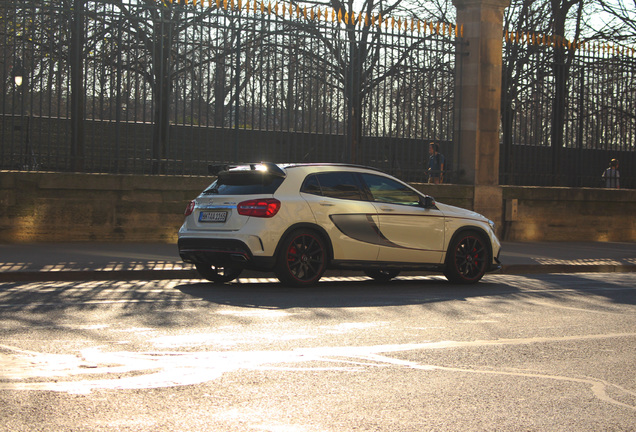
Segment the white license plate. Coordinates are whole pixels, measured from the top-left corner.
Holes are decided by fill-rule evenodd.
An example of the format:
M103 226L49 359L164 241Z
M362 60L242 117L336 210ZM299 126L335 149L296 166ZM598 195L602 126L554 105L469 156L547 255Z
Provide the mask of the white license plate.
M227 211L201 211L199 217L199 222L207 222L222 223L226 221L227 215Z

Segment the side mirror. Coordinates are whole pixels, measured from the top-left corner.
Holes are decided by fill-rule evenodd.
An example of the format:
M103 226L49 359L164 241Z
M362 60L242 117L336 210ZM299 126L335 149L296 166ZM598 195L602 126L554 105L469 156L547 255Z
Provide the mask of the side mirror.
M432 197L427 195L427 196L424 197L423 203L423 207L428 209L429 208L434 208L436 205L435 199Z

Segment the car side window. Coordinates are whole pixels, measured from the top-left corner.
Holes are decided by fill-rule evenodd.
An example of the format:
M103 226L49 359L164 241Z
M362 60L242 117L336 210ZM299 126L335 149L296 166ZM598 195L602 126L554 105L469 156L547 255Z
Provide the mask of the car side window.
M306 193L317 195L323 195L316 175L308 175L304 181L300 191Z
M420 196L407 186L403 184L386 177L370 174L361 174L361 175L369 190L375 202L379 202L403 205L416 206L420 204Z
M364 200L360 189L359 184L354 174L349 172L328 172L317 174L307 177L301 189L302 192L310 193L332 198L354 200Z

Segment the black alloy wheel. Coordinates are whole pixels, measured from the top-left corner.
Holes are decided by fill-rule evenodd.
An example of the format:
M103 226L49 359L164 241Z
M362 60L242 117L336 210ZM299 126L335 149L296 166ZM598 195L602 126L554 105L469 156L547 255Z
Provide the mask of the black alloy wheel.
M242 272L242 268L228 266L230 267L217 266L209 264L194 264L199 274L204 278L212 282L217 283L223 283L231 281L237 278Z
M364 270L365 275L379 282L387 282L396 277L400 274L400 270L390 270L372 269Z
M276 276L284 284L295 286L307 286L316 283L322 276L326 268L327 258L327 251L324 242L318 233L308 230L297 230L288 235L281 245L275 269Z
M450 245L447 253L446 266L444 274L450 282L465 284L476 283L482 278L486 271L489 260L489 251L486 243L481 235L473 231L469 231L460 234Z

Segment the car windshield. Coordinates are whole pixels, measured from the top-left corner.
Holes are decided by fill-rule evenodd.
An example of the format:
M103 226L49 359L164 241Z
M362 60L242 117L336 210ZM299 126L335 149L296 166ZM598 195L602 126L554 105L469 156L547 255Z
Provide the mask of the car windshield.
M202 193L206 194L235 195L272 194L275 192L283 181L284 178L257 171L240 171L234 172L230 171L219 175L218 179L208 188Z

